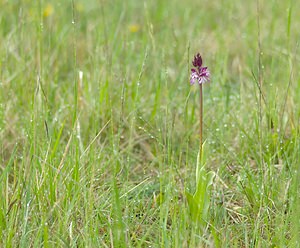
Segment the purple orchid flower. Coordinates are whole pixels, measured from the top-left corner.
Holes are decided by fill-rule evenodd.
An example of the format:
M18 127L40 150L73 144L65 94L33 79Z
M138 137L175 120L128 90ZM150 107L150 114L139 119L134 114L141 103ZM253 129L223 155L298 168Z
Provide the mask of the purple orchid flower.
M199 85L210 81L210 73L207 67L202 67L202 58L198 52L194 59L192 63L195 68L193 68L191 69L190 82L191 85L195 84L197 81Z

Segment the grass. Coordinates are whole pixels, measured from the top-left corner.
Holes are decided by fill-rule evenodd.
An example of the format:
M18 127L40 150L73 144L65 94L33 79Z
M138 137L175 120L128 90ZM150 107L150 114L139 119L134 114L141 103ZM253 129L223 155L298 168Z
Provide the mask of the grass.
M10 1L2 0L0 14L0 189L0 247L300 247L299 149L300 94L299 81L299 37L298 33L300 5L298 1L201 1L118 1ZM198 149L199 103L198 87L189 87L189 71L193 55L200 51L212 75L211 83L204 86L204 128L206 171L214 174L213 184L207 189L209 210L201 224L191 216L185 192L195 192L196 184L195 173Z

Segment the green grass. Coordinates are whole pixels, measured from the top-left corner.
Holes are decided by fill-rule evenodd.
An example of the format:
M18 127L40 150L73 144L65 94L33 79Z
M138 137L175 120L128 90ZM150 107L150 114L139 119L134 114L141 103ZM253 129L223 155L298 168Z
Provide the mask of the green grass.
M259 0L255 1L165 1L109 0L91 1L16 1L0 0L0 218L0 247L300 247L300 167L300 133L299 20L300 2L296 1ZM211 84L204 85L204 128L206 171L214 174L213 184L207 190L206 202L209 206L205 219L198 221L192 218L186 197L186 192L195 193L199 119L198 87L189 86L189 72L193 55L197 52L201 53L212 74Z

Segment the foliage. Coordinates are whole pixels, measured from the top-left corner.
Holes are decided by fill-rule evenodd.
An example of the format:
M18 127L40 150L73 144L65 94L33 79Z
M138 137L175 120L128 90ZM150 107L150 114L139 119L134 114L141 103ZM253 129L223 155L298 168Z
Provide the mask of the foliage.
M0 247L256 247L298 247L300 234L299 152L300 148L299 135L299 21L300 1L229 1L158 0L148 1L127 0L15 1L0 0ZM204 108L205 166L195 167L198 154L199 101L198 90L190 87L189 78L192 56L200 50L211 75L211 83L203 86ZM196 215L203 214L196 225L190 213Z

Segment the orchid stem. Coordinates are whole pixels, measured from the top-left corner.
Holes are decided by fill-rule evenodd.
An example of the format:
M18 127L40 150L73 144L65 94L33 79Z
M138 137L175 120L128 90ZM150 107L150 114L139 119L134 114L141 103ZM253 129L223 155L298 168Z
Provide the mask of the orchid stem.
M202 157L202 152L203 136L203 95L202 84L199 84L200 88L200 110L199 114L200 124L199 136L200 148L200 162Z

